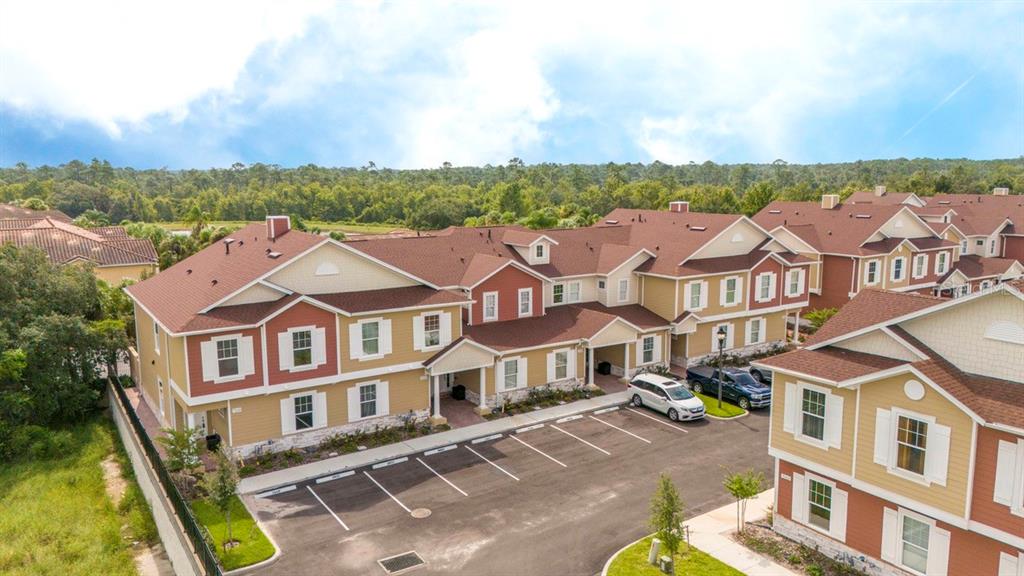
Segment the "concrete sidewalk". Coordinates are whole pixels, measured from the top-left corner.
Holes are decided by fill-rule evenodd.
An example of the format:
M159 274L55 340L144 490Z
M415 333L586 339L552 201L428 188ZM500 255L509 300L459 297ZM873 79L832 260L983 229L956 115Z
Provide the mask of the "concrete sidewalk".
M690 545L749 576L801 576L800 574L754 552L735 541L731 536L736 529L736 503L731 503L689 520L686 524L690 530ZM762 520L766 517L766 509L773 504L774 488L763 492L747 504L747 522ZM617 552L606 563L600 576L607 576L612 560L624 550L637 542L633 542Z
M467 441L476 438L491 435L574 414L627 403L628 394L624 391L578 401L438 433L363 451L343 455L242 479L237 490L242 494L259 492L350 469L357 468L432 449Z
M734 540L731 536L736 527L736 503L726 505L697 517L687 522L690 528L690 541L693 546L727 564L749 576L799 576L799 574L773 561L750 550ZM747 522L765 519L767 508L773 504L774 489L768 489L747 503Z

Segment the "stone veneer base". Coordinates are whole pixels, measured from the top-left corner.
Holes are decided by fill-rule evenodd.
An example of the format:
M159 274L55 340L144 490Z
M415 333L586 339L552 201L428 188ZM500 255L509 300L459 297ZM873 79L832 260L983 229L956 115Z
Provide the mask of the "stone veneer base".
M776 515L773 519L773 530L782 536L810 547L838 562L845 564L869 576L909 576L909 573L854 549L815 530L786 518Z

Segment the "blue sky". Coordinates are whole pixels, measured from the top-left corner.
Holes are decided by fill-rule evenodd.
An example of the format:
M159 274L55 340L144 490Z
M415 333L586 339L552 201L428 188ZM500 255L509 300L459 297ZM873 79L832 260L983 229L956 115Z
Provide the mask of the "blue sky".
M340 166L435 167L446 161L459 165L500 164L517 155L527 162L770 162L778 158L803 163L903 157L1011 158L1024 155L1024 3L690 3L450 2L243 2L139 4L4 2L0 27L0 166L58 164L74 159L104 158L119 166L186 168L225 167L235 162Z

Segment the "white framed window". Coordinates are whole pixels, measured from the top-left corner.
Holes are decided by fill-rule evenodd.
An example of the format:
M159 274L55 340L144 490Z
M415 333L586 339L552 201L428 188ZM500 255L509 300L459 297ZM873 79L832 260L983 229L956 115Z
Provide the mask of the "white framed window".
M545 248L544 244L540 243L535 246L535 257L542 260L545 256Z
M581 299L581 281L572 281L567 284L568 290L567 298L568 302L573 303L579 302Z
M554 374L555 380L563 380L568 378L568 361L569 352L564 350L562 351L558 351L554 353Z
M756 300L759 302L768 302L773 298L775 290L775 273L771 272L760 273L756 278Z
M1019 439L1015 442L999 440L997 447L997 457L993 495L993 501L1009 507L1012 514L1019 516L1024 516L1024 439Z
M891 280L895 282L902 281L906 275L906 258L901 256L893 259L891 266Z
M383 318L368 318L349 325L350 351L350 357L361 361L377 359L392 353L392 337L391 320Z
M909 416L900 414L896 419L897 430L896 443L896 457L895 466L900 469L923 476L925 472L925 462L927 446L928 427L929 423Z
M720 304L723 306L733 306L739 304L741 300L742 282L740 276L731 276L723 279L721 285Z
M238 340L234 338L216 341L216 348L218 372L220 378L235 376L239 375L239 353Z
M376 356L381 354L380 337L380 322L374 321L369 321L360 324L361 347L363 356Z
M164 385L162 380L158 376L157 380L158 388L158 403L159 413L162 420L165 416L164 386Z
M690 311L699 311L707 306L707 282L698 280L687 283L684 290L685 304L684 309Z
M961 255L962 254L967 254L969 249L968 241L967 239L963 239L960 244Z
M380 417L389 415L389 383L385 381L370 381L359 383L347 389L348 418L350 423L366 419Z
M562 304L565 300L565 286L562 284L554 284L552 287L552 300L553 304Z
M512 390L520 387L520 382L522 379L520 376L520 358L510 358L502 360L502 367L503 371L502 380L502 384L503 390Z
M746 330L745 339L746 345L752 345L762 343L765 338L765 329L764 331L765 322L765 318L752 318L746 322Z
M812 477L807 477L807 487L808 509L807 520L809 524L827 533L830 529L832 514L832 502L834 485L831 485Z
M913 278L922 278L927 274L928 260L928 255L923 253L914 256Z
M642 360L643 364L649 364L655 361L655 350L656 340L654 336L645 336L642 340Z
M605 290L606 288L606 280L602 279L601 279L597 281L597 286L599 290Z
M978 249L983 249L985 244L984 240L977 240L976 243L976 247L980 248ZM981 252L981 250L977 250L980 252Z
M903 515L900 535L900 542L901 546L900 555L900 564L922 574L927 572L928 561L928 552L930 525L909 515Z
M297 330L291 333L292 343L292 366L296 368L311 366L313 363L313 341L312 330L307 329L303 330Z
M842 441L844 398L826 387L804 382L787 382L785 386L783 431L792 433L795 439L807 444L826 450L830 448L841 448Z
M618 302L626 302L629 297L629 279L620 279L618 282L618 295L617 293Z
M935 274L940 275L947 273L948 268L948 253L944 251L936 254Z
M865 265L865 285L877 285L879 281L879 270L880 262L877 260L869 260Z
M369 418L377 415L377 385L374 383L364 385L359 387L359 409L361 418Z
M485 292L483 295L483 321L493 321L498 319L499 308L498 307L498 292Z
M518 291L518 317L524 317L531 316L533 312L532 297L533 292L532 288L520 288Z
M807 438L819 441L824 441L825 435L826 409L826 402L827 394L819 390L806 387L801 390L801 434Z
M985 290L989 289L992 285L992 282L989 280L983 280L980 284L980 288L981 290Z
M946 485L951 430L949 426L939 424L934 417L920 414L897 408L887 409L877 408L876 412L875 431L874 462L885 467L892 474L919 484L928 485L933 484Z
M915 574L946 574L948 570L948 559L950 539L950 532L937 526L935 520L905 509L894 510L886 507L883 512L882 540L881 553L882 559L901 567Z
M424 327L424 344L427 348L441 345L441 318L440 314L428 314L423 317Z
M294 430L299 431L309 429L314 427L314 402L312 393L293 397L294 411Z
M798 268L789 270L787 279L786 290L786 297L793 297L801 295L804 291L804 286L806 274L806 270L802 268Z
M989 246L989 252L990 256L994 256L996 254L997 248L997 243L996 239L992 238L994 239L990 239Z
M153 323L154 337L154 350L156 354L160 355L160 344L159 340L160 332L159 325L154 319Z
M837 486L835 482L808 472L792 474L792 503L791 514L793 520L841 541L845 541L848 493Z

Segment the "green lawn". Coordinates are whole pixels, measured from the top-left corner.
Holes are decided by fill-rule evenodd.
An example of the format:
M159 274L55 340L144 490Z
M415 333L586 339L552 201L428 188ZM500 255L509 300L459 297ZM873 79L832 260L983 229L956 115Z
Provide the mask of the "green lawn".
M370 234L382 234L404 227L399 224L374 224L352 223L341 223L317 221L304 221L305 225L310 228L316 227L325 232L337 231ZM156 222L156 224L168 230L191 230L191 224L178 221L174 222ZM251 222L245 221L214 221L209 224L216 226L243 227Z
M44 457L37 453L12 462L0 463L0 574L11 576L28 575L135 575L136 571L129 545L138 535L128 532L127 539L122 537L121 525L133 526L147 523L134 515L150 514L144 504L122 504L120 513L106 494L100 461L115 451L116 435L109 421L97 415L93 421L66 429L54 457Z
M609 568L608 576L658 576L663 574L658 568L647 563L652 537L648 537L641 541L620 552L615 558ZM690 576L743 576L743 573L704 553L694 548L688 550L675 555L675 574Z
M232 507L232 538L240 542L238 546L225 550L222 545L227 535L227 527L224 516L215 506L204 500L193 501L191 505L197 520L208 528L215 542L215 549L226 571L251 565L270 558L275 552L274 546L263 533L240 500L235 496Z
M730 418L742 415L747 412L743 409L723 399L721 409L718 408L718 401L716 396L711 396L704 394L695 394L705 403L706 413L712 416L724 418Z

